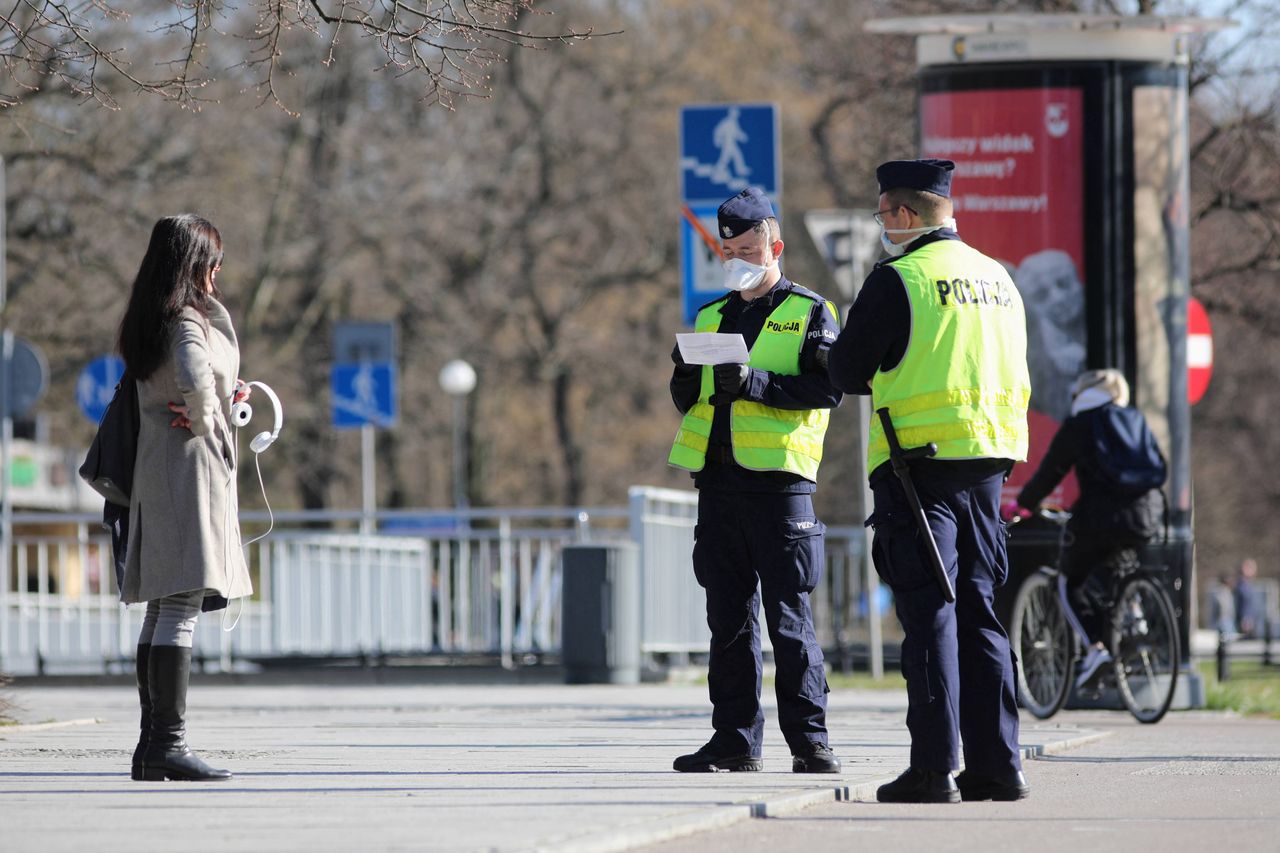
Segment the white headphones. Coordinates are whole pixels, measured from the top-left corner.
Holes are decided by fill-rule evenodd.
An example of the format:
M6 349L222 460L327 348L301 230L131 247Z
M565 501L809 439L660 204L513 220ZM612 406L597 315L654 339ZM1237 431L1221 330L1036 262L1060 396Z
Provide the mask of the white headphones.
M271 401L274 412L274 426L272 432L263 431L254 436L249 445L250 450L256 454L260 454L265 450L278 438L283 422L283 415L281 403L275 392L265 383L258 381L251 381L245 384L249 386L255 386L263 391ZM233 404L231 411L232 421L235 427L239 428L248 424L253 417L253 410L248 402L242 401Z

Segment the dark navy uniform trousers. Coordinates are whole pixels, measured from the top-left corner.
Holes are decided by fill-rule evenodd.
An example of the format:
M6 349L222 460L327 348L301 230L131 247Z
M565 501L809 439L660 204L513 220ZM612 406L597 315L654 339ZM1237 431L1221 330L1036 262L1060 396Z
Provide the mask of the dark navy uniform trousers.
M757 614L762 599L776 668L776 692L780 727L793 754L804 749L808 742L828 744L825 722L827 685L822 653L815 634L808 596L820 579L824 558L824 525L815 518L810 494L754 493L701 489L693 561L697 581L707 590L707 620L712 634L709 667L709 689L713 710L714 743L727 751L761 755L764 717L760 702L762 675L760 632Z
M993 609L994 592L1008 577L1005 529L998 512L1004 472L944 463L913 466L913 480L956 594L956 602L947 604L937 583L901 484L892 474L873 477L874 511L867 523L874 526L873 559L879 575L893 590L898 617L903 627L902 668L909 695L907 722L912 741L910 766L938 773L957 769L962 740L966 768L986 777L1021 769L1013 662L1009 640Z

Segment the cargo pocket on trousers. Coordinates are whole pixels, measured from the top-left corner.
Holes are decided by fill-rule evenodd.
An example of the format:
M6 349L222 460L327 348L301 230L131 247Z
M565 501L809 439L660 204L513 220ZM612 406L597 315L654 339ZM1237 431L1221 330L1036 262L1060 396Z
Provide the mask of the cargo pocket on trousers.
M808 593L813 591L820 582L825 561L825 524L811 516L784 518L781 523L781 534L785 542L786 556L795 571L796 587L801 592Z
M1000 520L995 544L994 542L995 560L993 571L995 589L1004 586L1008 579L1010 569L1009 565L1007 544L1009 537L1009 532L1006 524Z
M805 667L801 694L817 702L819 697L830 692L821 650L818 646L804 648L804 661Z
M922 550L914 518L906 511L876 509L864 524L874 529L872 552L873 563L881 579L895 590L910 590L919 588L935 582Z
M905 649L901 662L901 672L907 684L908 699L911 705L916 706L927 704L933 701L930 685L931 680L928 651L926 649L914 654L906 654Z

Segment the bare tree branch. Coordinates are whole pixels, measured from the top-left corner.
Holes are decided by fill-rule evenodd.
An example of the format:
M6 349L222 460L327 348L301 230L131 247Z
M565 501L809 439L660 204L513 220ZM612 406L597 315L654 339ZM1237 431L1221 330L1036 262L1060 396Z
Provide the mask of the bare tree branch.
M0 86L0 108L11 107L49 89L116 109L123 91L143 92L194 110L218 97L212 84L246 71L251 79L233 91L258 90L262 99L290 112L280 79L290 58L295 66L311 61L328 64L338 50L343 32L349 30L379 46L385 72L416 81L424 101L452 107L458 97L486 97L489 93L489 69L503 58L501 49L511 46L528 49L584 41L597 34L592 28L542 32L523 26L522 14L534 14L534 0L240 0L168 0L147 17L111 0L15 0L7 11L0 8L0 65L8 74ZM323 59L308 54L306 44L321 40L328 45Z

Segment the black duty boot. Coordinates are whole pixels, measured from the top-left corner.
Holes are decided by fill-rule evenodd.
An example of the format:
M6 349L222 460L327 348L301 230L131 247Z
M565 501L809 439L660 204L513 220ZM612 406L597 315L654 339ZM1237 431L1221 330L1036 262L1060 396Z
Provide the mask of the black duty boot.
M829 746L815 742L809 742L808 747L793 754L793 773L839 773L842 765Z
M718 746L713 739L696 752L680 756L674 761L673 768L680 772L763 771L763 759L741 751L731 751Z
M961 801L961 794L951 773L947 772L928 771L909 768L898 779L877 789L877 801L884 803L957 803Z
M191 658L191 648L152 645L149 657L148 677L151 705L151 729L143 760L143 778L148 781L220 781L232 779L230 771L213 769L189 749L185 741L185 710Z
M151 724L151 706L148 677L149 656L151 644L138 644L136 655L136 680L141 709L140 724L140 737L132 756L131 767L131 778L136 781L143 780L143 756L148 744Z
M1021 771L1012 770L997 776L984 776L965 769L956 776L955 780L964 801L1014 801L1030 797L1030 787Z

